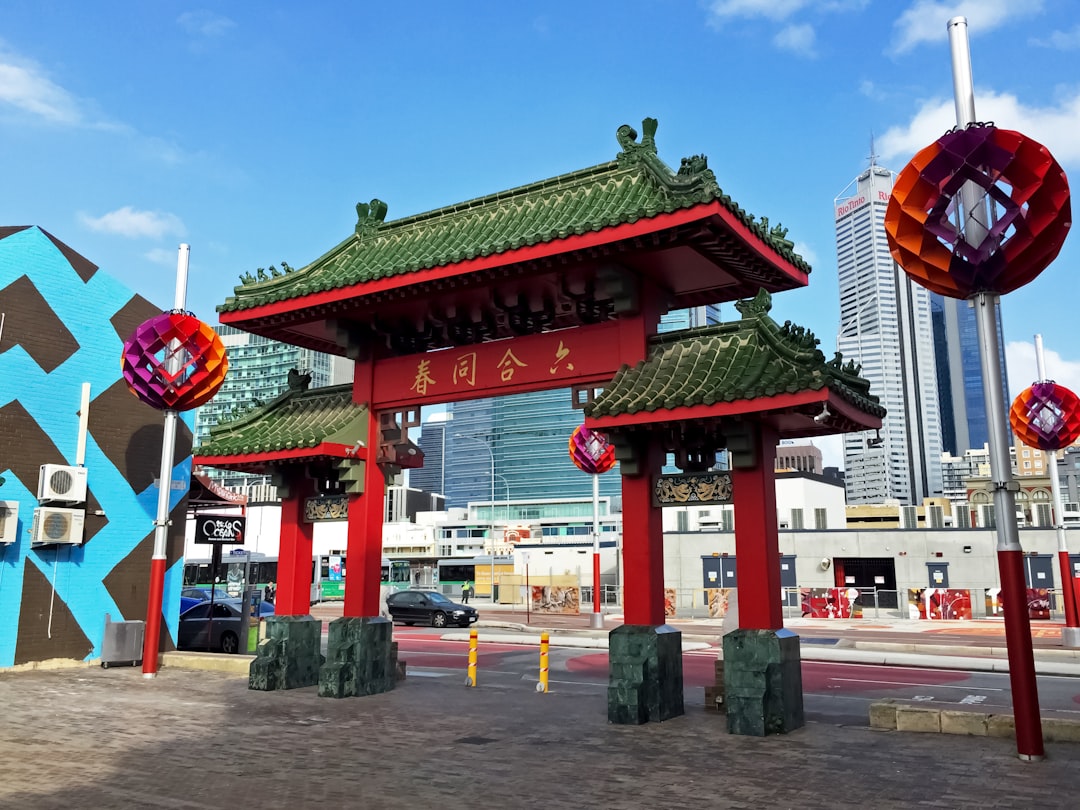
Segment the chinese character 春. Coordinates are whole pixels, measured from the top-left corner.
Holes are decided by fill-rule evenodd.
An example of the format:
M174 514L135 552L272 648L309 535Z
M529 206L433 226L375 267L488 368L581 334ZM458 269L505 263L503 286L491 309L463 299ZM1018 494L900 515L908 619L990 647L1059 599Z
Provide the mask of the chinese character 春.
M418 363L416 376L411 389L415 391L422 396L426 395L427 389L429 385L433 385L437 382L430 376L430 360L425 359Z
M466 382L469 386L475 386L476 361L476 353L474 352L457 357L453 372L453 381L455 385L460 381Z
M509 348L499 362L497 366L500 370L500 376L502 381L507 382L512 379L517 367L526 367L527 364L519 360L512 352Z
M560 363L568 357L570 353L570 349L564 346L564 343L560 340L558 348L555 354L556 356L555 362L553 366L549 368L549 373L554 375L557 371ZM566 362L566 370L571 371L575 370L572 362Z

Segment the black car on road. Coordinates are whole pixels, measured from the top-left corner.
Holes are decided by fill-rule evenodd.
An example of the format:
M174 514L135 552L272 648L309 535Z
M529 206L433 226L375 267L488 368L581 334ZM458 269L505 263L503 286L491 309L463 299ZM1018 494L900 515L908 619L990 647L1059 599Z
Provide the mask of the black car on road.
M434 627L444 627L450 624L466 627L478 620L478 614L475 608L454 602L442 594L434 591L416 590L402 590L389 595L386 600L387 608L393 621L403 623L410 626L419 623L428 624Z

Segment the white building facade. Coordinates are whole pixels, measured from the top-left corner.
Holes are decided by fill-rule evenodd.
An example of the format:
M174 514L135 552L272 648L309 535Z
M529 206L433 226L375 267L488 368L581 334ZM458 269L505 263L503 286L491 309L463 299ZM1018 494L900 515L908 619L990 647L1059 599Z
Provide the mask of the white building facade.
M839 194L834 204L841 313L837 347L845 359L861 364L861 373L887 410L880 433L868 432L847 434L843 439L848 503L857 504L896 500L913 506L942 493L941 453L942 443L930 293L910 280L891 258L883 222L893 183L892 172L873 164Z

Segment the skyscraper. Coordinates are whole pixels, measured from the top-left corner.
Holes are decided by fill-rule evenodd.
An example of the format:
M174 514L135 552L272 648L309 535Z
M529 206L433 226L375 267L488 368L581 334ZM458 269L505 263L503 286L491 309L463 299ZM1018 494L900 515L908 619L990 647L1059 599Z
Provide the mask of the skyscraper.
M988 421L978 338L974 312L969 301L947 298L934 293L931 297L939 394L941 403L942 442L944 451L959 457L968 450L980 448L989 441ZM1004 353L1005 344L999 300L996 304L998 314L996 320L998 332L1003 402L1010 403L1007 371Z
M841 314L837 347L846 360L854 360L887 411L879 436L869 432L847 434L843 437L848 503L874 503L894 498L907 505L919 505L924 497L940 495L942 489L941 458L942 440L930 292L910 280L891 258L883 222L893 183L893 174L870 159L872 164L843 190L834 203Z
M211 427L228 420L256 404L265 404L286 391L289 369L312 373L311 388L349 382L352 378L352 361L250 334L234 327L218 324L215 329L225 345L229 366L224 383L211 401L197 409L195 414L194 443L196 447L207 440ZM264 477L218 469L209 472L216 479L228 486L254 485L260 483Z

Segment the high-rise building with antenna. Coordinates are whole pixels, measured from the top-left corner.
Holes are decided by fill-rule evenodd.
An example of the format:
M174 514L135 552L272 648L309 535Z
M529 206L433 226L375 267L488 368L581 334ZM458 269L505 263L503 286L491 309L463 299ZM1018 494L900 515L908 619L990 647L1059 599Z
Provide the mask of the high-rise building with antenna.
M942 488L941 459L942 439L930 292L911 281L892 259L883 223L894 179L890 171L876 164L875 156L871 155L870 166L851 182L834 201L840 302L840 324L837 345L845 360L854 360L887 411L880 432L852 433L843 437L848 503L878 503L892 499L908 505L919 505L924 497L940 495Z

